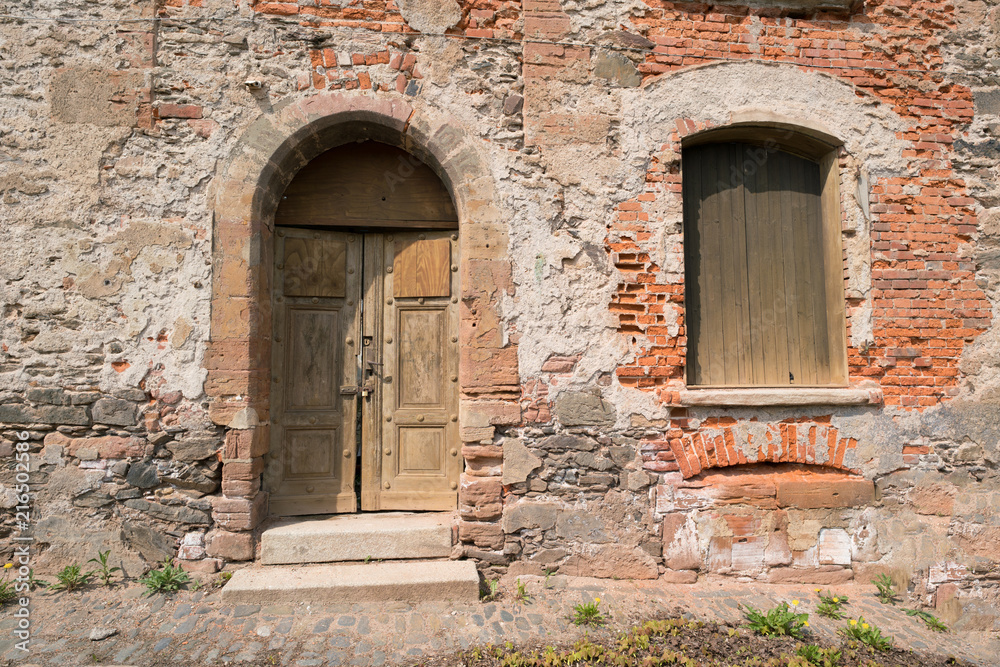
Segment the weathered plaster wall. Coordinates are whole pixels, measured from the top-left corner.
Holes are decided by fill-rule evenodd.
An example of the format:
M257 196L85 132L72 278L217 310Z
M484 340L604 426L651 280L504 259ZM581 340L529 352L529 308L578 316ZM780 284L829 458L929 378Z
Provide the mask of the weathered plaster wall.
M706 572L776 580L832 581L886 571L949 614L995 602L998 524L1000 337L994 319L1000 292L1000 88L989 68L997 47L997 10L986 3L867 2L850 15L767 6L717 7L640 0L333 3L174 0L2 8L43 18L74 12L92 22L0 21L0 184L2 192L0 412L7 460L16 427L31 435L41 569L56 567L107 547L133 571L178 552L189 567L211 568L254 557L254 530L267 509L259 490L268 422L268 204L304 149L284 141L327 115L361 109L399 127L398 140L437 167L463 206L463 242L480 255L463 267L462 437L467 464L460 496L462 552L488 567L687 580ZM851 382L877 399L863 406L697 407L682 404L685 350L681 216L682 138L707 128L764 117L816 128L839 139ZM453 155L433 138L443 127L462 136ZM11 468L3 468L0 501L12 507ZM975 624L995 622L980 609Z

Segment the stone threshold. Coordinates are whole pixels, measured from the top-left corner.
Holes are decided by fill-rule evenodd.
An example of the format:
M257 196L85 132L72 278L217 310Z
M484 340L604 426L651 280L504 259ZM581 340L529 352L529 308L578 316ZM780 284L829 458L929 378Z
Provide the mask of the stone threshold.
M855 405L880 405L883 401L883 393L881 388L836 387L830 388L790 388L730 388L690 389L678 391L680 406L762 406Z

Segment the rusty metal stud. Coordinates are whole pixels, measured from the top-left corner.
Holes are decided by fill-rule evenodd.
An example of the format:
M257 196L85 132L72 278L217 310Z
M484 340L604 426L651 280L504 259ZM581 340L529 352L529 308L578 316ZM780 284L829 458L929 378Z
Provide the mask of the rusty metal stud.
M274 339L274 341L280 343L282 340L283 339L279 336L276 336Z
M353 267L349 267L347 271L348 274L352 274L354 273L354 269Z
M417 301L419 305L420 304L424 304L425 300L424 297L418 297Z
M389 482L387 481L388 482L384 482L383 487L386 489L390 489L391 486Z
M317 304L319 300L318 297L312 297L311 301L313 304Z
M458 302L458 298L455 296L454 295L451 299L451 303L455 304L456 303Z
M454 264L451 267L451 271L453 272L457 272L458 270L458 266Z
M345 449L343 453L344 457L348 459L351 458L351 452L349 449Z
M280 419L276 417L275 417L271 420L273 424L280 424Z
M347 337L345 341L347 345L353 346L354 342L354 339L351 337Z
M449 452L452 457L456 457L458 454L458 450L454 448Z
M453 233L451 236L452 241L453 240L457 240L458 239L458 235Z
M452 382L457 382L458 380L458 376L456 375L452 375L451 378L450 378Z
M311 494L312 493L314 492L316 486L310 485L306 487L306 492Z
M386 267L386 273L392 273L393 271L393 266L390 266Z
M317 419L315 418L317 417L310 417L308 421L312 425L316 424Z
M392 298L389 298L385 300L388 305L392 305L393 301L393 299Z
M354 304L354 303L353 299L350 299L346 301L348 306L353 306Z
M349 243L353 243L355 239L354 235L353 234L349 234L347 238L347 239Z
M392 451L391 448L386 448L384 451L384 455L386 456L390 456L392 455Z
M456 490L458 487L458 483L456 482L452 482L451 484L451 488L452 490Z
M384 379L385 383L391 383L392 381L392 376L386 376Z
M453 414L450 416L450 420L453 422L457 422L458 418L458 416L457 414Z
M390 416L386 416L385 419L386 422L390 422L392 421L392 417Z
M456 343L454 342L458 342L458 337L456 336L452 336L451 338L451 342Z
M387 241L391 241L393 240L393 236L390 234L385 237Z
M273 383L280 383L280 379L279 377L275 377L272 379Z
M283 298L281 296L277 296L279 297L276 297L276 302L282 302Z
M279 229L276 234L280 237L284 237L285 234L284 230Z
M276 266L276 268L280 270L284 268L284 267L283 263L278 263Z
M319 239L320 237L320 233L316 232L314 232L313 238L315 239Z
M393 342L393 338L390 336L388 337L386 337L385 341L387 344L391 344Z
M418 235L418 239L420 240L424 240L426 239L426 235L422 233Z
M423 422L425 418L423 414L418 414L416 418L417 421L419 422Z

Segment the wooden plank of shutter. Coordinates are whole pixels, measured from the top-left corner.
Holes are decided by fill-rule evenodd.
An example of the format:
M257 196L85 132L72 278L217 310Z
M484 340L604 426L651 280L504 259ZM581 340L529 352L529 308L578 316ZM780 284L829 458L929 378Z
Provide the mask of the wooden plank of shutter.
M702 268L699 285L704 317L703 337L703 352L707 358L702 361L708 372L706 381L713 385L726 383L724 355L722 285L721 277L722 265L722 246L720 224L719 197L715 187L718 177L718 161L719 147L712 144L702 162L700 227L703 246L701 254Z
M735 235L733 210L734 208L733 177L729 168L731 161L730 147L725 144L716 146L715 158L718 176L715 188L719 202L719 240L721 247L720 264L723 349L724 365L723 380L724 384L736 384L741 382L742 351L740 342L742 337L742 324L739 317L738 303L739 299L738 278L739 255Z
M751 286L750 299L750 326L753 356L753 385L767 385L771 380L771 369L774 350L774 332L765 320L765 314L771 306L770 275L764 258L768 256L768 217L766 191L766 177L747 160L747 145L741 145L743 155L744 177L747 186L746 197L747 234L748 242L747 254L748 272Z
M767 259L770 266L772 294L772 313L770 321L774 332L773 383L780 386L789 384L789 350L787 328L787 315L790 302L788 297L787 282L794 281L794 276L785 276L781 210L781 191L788 186L781 178L781 166L792 156L772 149L768 151L766 162L760 169L767 171L768 185L767 195L768 199L770 254Z
M787 343L788 375L788 384L803 384L805 380L801 355L802 347L799 329L799 315L798 306L801 295L801 287L799 283L796 262L804 256L797 249L797 239L801 236L802 230L798 230L793 213L793 174L796 170L791 160L780 160L780 178L783 185L780 194L780 203L782 238L781 246L787 304L785 315L785 323Z
M699 226L699 217L701 193L701 170L700 165L702 150L684 151L682 167L683 172L682 189L684 232L685 290L685 326L687 341L686 374L687 383L691 385L703 384L707 374L702 362L701 347L703 332L703 322L700 297L701 263L700 251L703 241Z
M822 211L820 199L820 182L818 164L804 161L806 168L807 216L806 220L809 230L810 247L809 251L810 261L807 267L811 274L810 281L814 291L808 296L813 305L812 320L814 335L815 382L821 385L829 384L831 380L830 371L830 339L827 320L826 277L822 220Z

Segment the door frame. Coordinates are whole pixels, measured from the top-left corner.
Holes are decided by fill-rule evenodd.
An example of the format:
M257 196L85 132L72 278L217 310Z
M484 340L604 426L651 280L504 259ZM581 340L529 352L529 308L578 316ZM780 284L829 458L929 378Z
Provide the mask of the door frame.
M256 529L267 514L267 494L261 491L262 458L269 448L271 277L273 216L282 193L297 171L321 152L348 142L369 139L403 148L434 169L451 194L459 219L461 250L459 428L467 470L475 466L478 475L463 474L459 492L459 507L477 507L480 511L463 515L459 539L482 548L500 549L503 541L500 525L502 448L492 444L494 428L521 423L520 386L516 347L505 335L502 302L513 293L507 221L496 202L493 174L480 154L481 139L446 112L426 102L417 110L402 95L325 92L298 98L250 122L235 141L213 184L214 204L212 306L209 342L205 350L206 393L209 397L208 417L226 430L222 459L222 496L214 505L213 517L219 545L215 552L231 560L253 560Z

